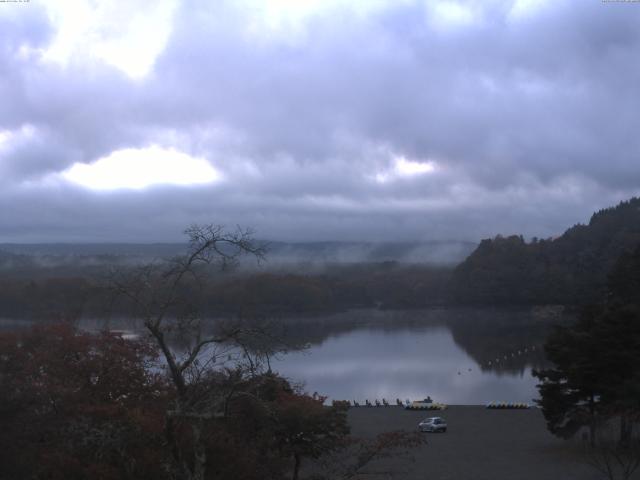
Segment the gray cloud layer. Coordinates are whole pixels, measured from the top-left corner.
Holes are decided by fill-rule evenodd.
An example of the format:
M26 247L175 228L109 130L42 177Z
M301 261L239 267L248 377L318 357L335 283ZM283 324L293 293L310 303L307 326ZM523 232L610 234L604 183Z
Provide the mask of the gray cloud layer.
M62 67L23 53L26 49L46 48L56 31L44 9L34 4L13 15L0 15L0 131L12 131L10 141L0 146L0 241L124 241L175 240L184 226L197 221L254 226L262 237L293 240L336 239L364 240L476 239L502 232L544 236L559 234L567 225L586 220L590 212L640 192L640 4L552 1L522 17L512 16L513 2L459 2L473 7L477 17L470 25L442 27L424 2L394 2L363 15L344 8L329 9L306 19L299 32L248 32L252 13L232 2L183 1L174 14L172 34L149 75L137 80L102 62L76 62ZM140 191L93 192L68 183L44 180L78 162L90 163L118 149L148 146L154 143L206 158L226 176L224 182L194 187L159 186ZM417 162L435 161L435 171L411 176L393 175L393 159L402 156ZM387 181L376 181L376 174L387 174Z

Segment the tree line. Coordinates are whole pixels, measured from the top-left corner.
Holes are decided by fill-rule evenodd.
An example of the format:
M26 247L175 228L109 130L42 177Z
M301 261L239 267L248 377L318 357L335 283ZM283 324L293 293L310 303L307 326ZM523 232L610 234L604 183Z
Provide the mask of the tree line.
M446 284L450 275L450 268L399 264L393 261L373 264L335 265L315 273L265 271L231 271L223 273L212 271L207 273L210 277L200 304L203 313L211 317L234 315L282 315L328 313L354 308L420 308L445 304L447 300ZM98 317L107 313L125 315L128 310L119 304L112 304L107 287L110 271L105 268L100 274L46 277L33 270L28 277L6 277L0 280L0 317L36 320L64 319L86 317ZM120 272L135 271L137 267L126 266L116 269Z
M584 305L605 294L607 286L607 276L620 255L631 250L640 243L640 198L632 198L613 207L594 213L587 225L576 225L555 239L533 239L528 242L521 236L516 235L483 240L472 254L453 271L450 286L451 299L454 303L473 304L511 305L516 304L530 305L537 304Z
M335 264L311 271L282 271L266 269L220 273L217 269L210 271L211 280L206 298L200 306L207 315L278 315L333 312L353 308L424 308L443 305L584 305L605 294L608 273L619 256L640 243L640 199L633 198L616 206L595 213L587 225L576 225L556 239L533 239L529 241L518 235L483 240L472 254L455 268L422 264L405 264L391 261L375 263ZM105 311L104 283L111 270L105 265L40 267L24 259L19 263L12 255L11 262L2 266L3 277L0 281L0 317L40 319L98 316ZM135 270L137 266L115 261L112 265L120 271ZM109 305L112 312L116 313L117 305Z
M186 255L120 272L109 279L109 293L136 319L141 321L146 333L135 340L108 331L96 335L80 331L69 323L56 323L0 334L0 479L165 479L169 480L246 479L352 478L360 475L366 466L381 458L418 445L422 440L416 433L390 432L368 440L351 437L344 404L324 405L325 397L307 394L270 370L269 357L284 346L268 326L236 317L207 330L199 308L209 290L207 268L228 266L241 254L260 256L263 252L246 231L228 232L217 226L195 226L186 231L191 241ZM181 338L180 347L172 346L171 340Z

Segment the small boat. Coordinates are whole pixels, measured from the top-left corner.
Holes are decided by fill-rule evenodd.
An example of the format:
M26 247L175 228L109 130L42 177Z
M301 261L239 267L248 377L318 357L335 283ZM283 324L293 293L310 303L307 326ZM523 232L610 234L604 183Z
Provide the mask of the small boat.
M405 404L405 409L410 410L442 410L446 409L446 405L439 403L434 403L430 396L424 399L411 402L407 401L406 406Z

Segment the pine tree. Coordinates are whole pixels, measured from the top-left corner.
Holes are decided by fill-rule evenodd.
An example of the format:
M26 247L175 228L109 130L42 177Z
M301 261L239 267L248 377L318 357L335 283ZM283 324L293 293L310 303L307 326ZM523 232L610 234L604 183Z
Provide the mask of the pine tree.
M575 324L570 327L558 328L549 338L545 347L548 358L554 364L553 368L533 373L540 379L541 404L550 431L558 436L571 437L582 427L589 426L593 443L597 424L601 421L620 418L620 442L625 443L630 440L632 423L640 418L640 245L632 252L623 254L615 264L608 278L606 298L598 305L584 310Z

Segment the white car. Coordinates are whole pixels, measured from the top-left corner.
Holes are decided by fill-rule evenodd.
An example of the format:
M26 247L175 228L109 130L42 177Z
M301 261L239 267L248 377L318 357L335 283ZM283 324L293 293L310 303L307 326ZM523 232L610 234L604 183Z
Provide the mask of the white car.
M430 417L423 420L419 423L418 427L421 432L446 432L447 428L447 423L443 418L439 417Z

